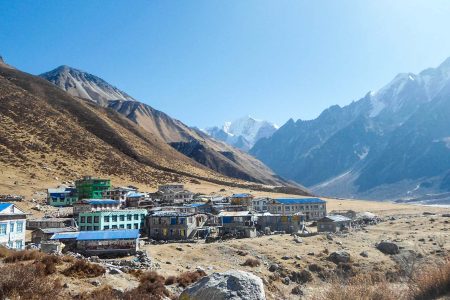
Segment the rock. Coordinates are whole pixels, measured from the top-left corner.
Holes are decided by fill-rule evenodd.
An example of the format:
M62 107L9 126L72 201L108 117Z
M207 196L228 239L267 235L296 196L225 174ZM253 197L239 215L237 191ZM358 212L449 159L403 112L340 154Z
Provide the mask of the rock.
M100 286L100 284L101 284L99 280L93 280L89 282L94 286Z
M289 260L293 258L289 256L284 256L280 259L287 260Z
M274 272L278 270L279 269L279 265L277 264L272 264L270 265L268 270L271 272Z
M367 251L362 251L360 254L360 256L368 258L367 257L369 256Z
M310 252L308 253L307 254L307 255L312 256L316 255L315 254L314 252Z
M197 265L196 270L200 272L205 272L205 268L201 267L202 266L198 266Z
M379 250L385 254L397 254L401 251L399 251L399 246L393 242L383 241L376 246L378 250Z
M301 256L297 255L295 255L295 257L297 260L301 260L303 258Z
M176 250L181 251L182 251L184 250L180 247L176 247Z
M286 277L282 279L282 283L286 285L289 285L290 283L290 278L288 277Z
M109 274L115 275L116 274L120 274L123 272L121 271L120 270L115 268L111 268L109 271Z
M302 238L298 237L295 237L294 240L296 243L303 243L303 242Z
M299 286L294 287L291 291L291 294L301 296L304 294L301 288L301 286L297 285Z
M239 300L243 299L250 300L266 300L262 279L248 272L235 270L230 270L223 273L214 273L201 279L183 291L179 298L181 300L195 299L196 300Z
M66 283L64 283L63 288L69 288L69 285Z
M327 234L326 236L328 240L333 240L333 236L331 234Z
M344 251L337 251L332 253L331 253L328 258L331 261L337 264L342 263L346 263L350 262L350 255L348 252Z

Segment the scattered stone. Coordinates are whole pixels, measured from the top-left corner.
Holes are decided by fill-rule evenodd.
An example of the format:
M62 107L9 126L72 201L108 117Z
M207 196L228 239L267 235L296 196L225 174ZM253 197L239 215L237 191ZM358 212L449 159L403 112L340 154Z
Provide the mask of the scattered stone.
M376 248L385 254L398 254L400 251L399 246L393 242L383 241L376 246Z
M268 270L271 272L274 272L278 270L279 269L279 265L277 264L272 264L270 265Z
M308 253L307 254L307 255L312 256L316 255L315 254L314 252L310 252Z
M184 250L180 247L176 247L176 250L178 251L182 251Z
M69 288L69 285L66 283L64 283L63 286L63 288Z
M123 272L116 268L112 268L109 270L109 274L116 275L116 274L120 274Z
M333 236L331 234L327 234L326 236L328 240L333 240Z
M348 252L344 251L337 251L332 253L331 253L328 258L331 261L337 264L342 263L346 263L350 262L350 255Z
M282 283L286 285L289 285L290 283L290 278L288 277L286 277L282 279Z
M280 259L287 260L289 260L293 258L289 256L284 256Z
M303 242L302 238L298 237L295 237L294 240L294 242L299 243L303 243Z
M242 299L253 300L266 300L262 279L248 272L235 270L231 270L223 273L214 273L208 276L206 276L184 290L180 296L180 299L213 300L238 300Z
M360 254L360 256L368 258L367 257L369 256L367 251L362 251Z
M301 260L303 258L301 256L297 255L295 255L295 257L297 260Z
M99 280L93 280L89 282L94 286L100 286L100 284L101 284Z

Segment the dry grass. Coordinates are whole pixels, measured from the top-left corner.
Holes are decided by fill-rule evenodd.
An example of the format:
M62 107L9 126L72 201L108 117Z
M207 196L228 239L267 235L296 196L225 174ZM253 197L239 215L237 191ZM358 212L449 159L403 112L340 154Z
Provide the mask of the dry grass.
M51 279L46 276L45 266L42 264L31 264L26 265L22 264L10 264L0 268L0 299L10 298L11 299L43 299L50 295L56 297L62 292L62 287L59 280Z
M244 266L256 267L260 266L260 261L256 259L250 258L249 258L241 265Z
M321 295L316 298L318 300L332 299L333 300L394 300L405 299L405 295L391 284L385 280L380 281L367 274L360 274L347 281L343 281L335 280L327 290Z
M434 299L446 295L450 295L450 258L447 258L442 265L430 267L421 272L415 277L413 279L410 285L411 294L411 298L417 300Z
M43 254L40 252L36 250L23 250L19 251L11 251L8 256L5 257L4 260L5 263L13 263L21 261L37 260L41 258L42 258Z
M69 268L65 269L62 273L67 276L82 278L88 278L97 277L101 275L105 274L106 270L103 266L96 264L90 263L84 260L80 259L81 260L76 260Z
M197 281L201 278L207 275L206 274L204 271L200 270L195 270L197 271L190 272L186 272L179 275L176 280L179 285L184 288Z
M118 290L114 290L111 286L107 285L108 286L102 286L90 292L84 292L77 296L76 299L83 300L110 300L123 299L123 297L122 293L117 291Z
M166 297L170 297L172 296L165 286L165 278L157 273L153 271L149 272L143 274L140 279L140 283L138 287L129 291L124 294L124 299L162 299Z
M10 256L14 251L2 246L0 246L0 258L4 258Z

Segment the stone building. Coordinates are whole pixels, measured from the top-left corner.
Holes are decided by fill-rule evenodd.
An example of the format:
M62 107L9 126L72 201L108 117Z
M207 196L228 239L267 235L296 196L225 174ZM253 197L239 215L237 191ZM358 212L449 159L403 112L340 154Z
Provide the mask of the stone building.
M330 215L317 220L317 231L320 232L338 232L343 230L347 230L351 229L351 219L344 216L338 215Z
M147 217L147 226L149 238L156 240L186 240L195 238L198 230L203 227L207 219L206 215L193 212L189 213L173 211L157 211Z
M277 198L270 201L268 205L268 211L273 214L288 215L292 215L300 213L304 214L306 220L316 220L323 217L327 215L326 206L326 201L319 198Z

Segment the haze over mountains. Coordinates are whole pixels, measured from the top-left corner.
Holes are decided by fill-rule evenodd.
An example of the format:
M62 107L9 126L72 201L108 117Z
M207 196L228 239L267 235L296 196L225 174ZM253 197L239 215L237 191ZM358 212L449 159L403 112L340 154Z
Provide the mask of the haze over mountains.
M414 198L432 194L441 194L441 202L448 201L450 189L450 58L437 67L426 69L418 74L408 73L399 74L389 83L377 92L369 93L359 100L344 107L334 106L327 109L316 119L307 121L291 119L270 137L259 140L249 152L265 163L281 176L300 182L318 194L345 197L376 199Z
M297 188L295 184L286 181L276 175L262 163L248 154L220 141L212 139L206 134L199 130L187 126L178 120L172 118L168 115L134 99L126 93L113 86L97 76L66 66L62 66L39 76L51 82L61 89L73 96L92 101L103 107L113 109L145 130L170 145L181 153L207 167L224 175L244 180L271 185L286 185Z
M276 125L267 121L255 119L249 116L246 116L231 122L226 122L223 126L219 127L218 126L207 128L204 131L215 139L219 140L245 151L250 150L256 142L262 138L269 137L279 128Z

